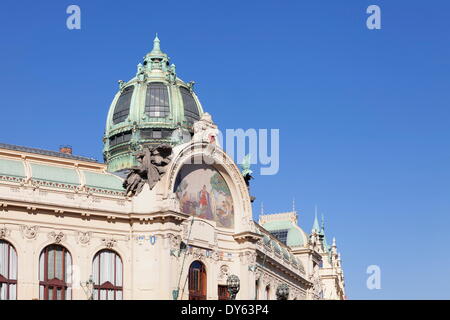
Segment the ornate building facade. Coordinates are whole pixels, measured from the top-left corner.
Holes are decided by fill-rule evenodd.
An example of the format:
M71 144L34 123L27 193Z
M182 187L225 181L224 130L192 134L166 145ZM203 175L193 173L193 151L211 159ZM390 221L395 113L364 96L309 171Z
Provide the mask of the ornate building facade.
M345 299L344 278L335 239L330 247L326 240L324 226L319 226L317 216L311 233L307 234L299 227L295 211L261 216L257 223L253 219L247 177L217 143L218 129L209 114L205 112L193 90L193 83L186 83L176 76L175 64L170 65L168 56L161 51L159 39L155 38L153 49L138 66L136 76L128 82L119 81L119 91L113 100L107 118L103 149L105 164L91 159L72 155L69 147L56 152L4 144L0 144L0 299L225 299L229 297L227 280L231 274L239 278L241 287L235 299Z

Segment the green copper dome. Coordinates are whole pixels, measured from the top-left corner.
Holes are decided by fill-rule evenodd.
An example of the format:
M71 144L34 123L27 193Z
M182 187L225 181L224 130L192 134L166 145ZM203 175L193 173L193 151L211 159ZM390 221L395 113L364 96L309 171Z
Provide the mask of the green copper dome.
M304 231L297 225L287 220L276 220L274 221L270 221L262 225L265 229L273 234L277 232L287 232L285 244L291 247L304 247L308 241L308 237Z
M104 147L103 151L104 159L108 166L108 171L114 172L130 168L137 165L134 154L145 146L155 146L165 142L174 145L183 141L188 142L193 133L192 126L194 122L198 120L203 113L201 104L193 90L193 82L186 83L177 77L175 65L169 63L169 57L161 51L159 39L156 35L153 45L153 50L145 56L143 62L138 64L136 76L127 82L119 81L119 90L113 100L108 113L104 138L103 137Z

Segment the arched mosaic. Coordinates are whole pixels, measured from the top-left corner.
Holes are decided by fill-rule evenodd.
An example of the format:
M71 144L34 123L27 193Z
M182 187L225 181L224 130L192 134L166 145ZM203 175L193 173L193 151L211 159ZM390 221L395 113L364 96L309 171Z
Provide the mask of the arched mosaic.
M204 164L186 164L181 169L176 179L175 186L175 192L180 202L180 207L183 213L189 214L197 217L215 221L219 227L234 228L234 206L230 190L222 175L212 166Z

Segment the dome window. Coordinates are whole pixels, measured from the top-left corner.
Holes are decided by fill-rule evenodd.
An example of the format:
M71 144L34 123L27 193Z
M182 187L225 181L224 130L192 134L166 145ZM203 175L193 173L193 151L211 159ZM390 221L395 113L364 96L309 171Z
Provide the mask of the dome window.
M128 117L130 108L131 100L133 94L134 88L134 86L130 86L125 88L124 88L119 98L114 110L113 119L113 124L117 124L124 121L127 117Z
M131 131L125 131L127 132L120 133L115 135L110 138L109 139L109 145L112 147L122 143L130 142L132 134Z
M189 124L192 124L200 118L199 114L198 107L193 96L190 91L190 90L184 87L180 87L180 90L182 97L184 108L184 113L186 120Z
M287 242L288 231L290 230L284 229L282 230L275 230L270 232L273 236L277 238L278 240L284 244L288 243Z
M168 116L170 112L169 99L167 86L159 82L151 83L147 86L145 106L145 114L152 118L163 118Z

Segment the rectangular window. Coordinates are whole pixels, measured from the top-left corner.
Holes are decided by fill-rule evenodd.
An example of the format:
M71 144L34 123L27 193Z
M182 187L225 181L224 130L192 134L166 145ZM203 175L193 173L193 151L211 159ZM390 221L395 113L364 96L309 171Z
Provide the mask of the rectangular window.
M287 243L287 238L288 230L286 229L284 230L279 230L271 231L270 233L275 237L281 242L285 244Z
M170 112L169 99L168 90L167 86L162 83L154 82L155 83L150 83L147 87L145 105L145 112L149 117L156 118L163 118L168 116Z

